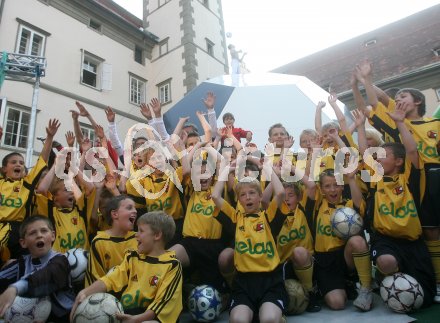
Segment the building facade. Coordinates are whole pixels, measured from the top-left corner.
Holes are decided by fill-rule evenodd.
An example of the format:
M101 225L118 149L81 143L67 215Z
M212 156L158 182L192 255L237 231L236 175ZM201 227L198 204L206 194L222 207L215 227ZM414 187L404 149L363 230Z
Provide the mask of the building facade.
M228 72L222 12L220 0L198 1L161 0L145 1L144 19L138 18L110 0L0 0L0 51L42 56L48 60L45 76L41 80L37 109L35 137L46 137L45 128L50 118L60 119L61 126L55 139L65 145L64 133L73 129L70 109L76 109L75 100L83 103L97 122L106 128L107 122L104 110L110 105L115 111L117 127L122 138L129 128L136 123L144 121L139 109L140 102L148 102L154 97L159 97L166 111L203 80ZM42 143L36 139L31 143L27 142L33 91L33 79L26 82L6 80L1 87L0 124L3 128L3 136L0 146L0 158L12 151L26 152L26 147L32 143L35 157L41 151ZM83 134L93 139L94 131L87 119L79 117Z
M350 86L350 77L355 66L363 59L369 59L373 65L373 80L376 85L383 89L394 87L407 87L416 88L422 91L426 97L427 109L427 116L431 116L440 103L440 38L439 34L440 26L440 4L432 7L390 24L303 58L280 67L272 71L278 73L304 75L327 91L330 87L350 109L354 109L354 102Z

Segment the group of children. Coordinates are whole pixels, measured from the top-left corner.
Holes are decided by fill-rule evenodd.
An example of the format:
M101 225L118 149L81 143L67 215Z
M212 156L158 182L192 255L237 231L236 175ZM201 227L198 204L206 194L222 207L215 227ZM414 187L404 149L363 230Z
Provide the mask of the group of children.
M371 64L366 60L355 67L351 82L357 109L353 111L353 124L349 126L337 104L337 96L330 95L329 102L338 120L322 125L320 118L325 102L319 102L316 108L315 129L304 129L299 138L301 152L292 152L293 138L281 123L270 126L264 154L252 142L252 132L235 127L234 115L228 113L223 116L224 127L217 128L214 93L208 93L204 100L207 113L197 112L204 136L185 118L181 118L172 135L165 130L160 103L156 98L140 107L148 125L129 130L124 146L118 137L113 109L107 108L108 137L82 104L76 103L78 110L71 110L74 131L66 134L67 148L52 144L60 124L57 120L50 120L43 149L36 165L27 173L20 153L12 153L3 158L0 185L0 238L2 269L0 273L0 317L10 307L16 296L35 297L50 296L53 306L50 320L64 322L87 296L99 292L113 293L121 300L125 313L116 315L123 322L176 322L186 301L182 295L186 284L210 284L223 294L232 322L283 322L289 298L284 286L285 279L296 278L309 294L308 312L320 311L320 295L328 308L341 310L359 282L353 305L361 311L370 311L373 305L372 262L377 267L377 278L401 272L411 275L418 281L424 291L424 307L440 300L440 146L439 142L440 120L425 117L425 99L420 91L408 88L386 93L373 85ZM330 217L340 207L353 208L364 218L365 232L345 240L332 233ZM69 265L63 253L73 248L90 250L84 286L74 286L69 278ZM78 118L85 116L94 127L97 140L93 143L81 134ZM360 152L359 163L352 167L354 151ZM367 102L363 98L358 85L365 87ZM80 147L80 158L75 152L75 139ZM357 144L351 135L357 130ZM374 128L366 128L366 119ZM55 156L53 146L60 151Z

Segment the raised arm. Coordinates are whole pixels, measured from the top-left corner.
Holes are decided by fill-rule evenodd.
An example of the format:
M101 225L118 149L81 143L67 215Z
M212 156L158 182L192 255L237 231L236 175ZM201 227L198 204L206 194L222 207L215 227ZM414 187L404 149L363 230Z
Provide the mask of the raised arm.
M50 153L52 149L52 145L54 137L57 132L60 125L60 122L56 119L50 119L47 127L46 128L46 132L47 136L43 146L43 148L40 154L41 158L47 163L49 158Z
M212 129L210 125L206 120L202 112L198 111L197 110L196 114L201 124L204 131L204 141L209 142L209 144L212 140Z
M378 100L377 95L372 82L372 64L367 60L365 60L356 66L356 68L358 71L362 78L361 79L363 82L367 96L368 100L368 102L372 107L374 109L376 108L378 104Z
M212 198L217 208L221 209L224 203L224 199L223 199L222 195L224 188L224 184L228 179L229 174L231 170L231 167L227 165L228 166L220 167L220 174L218 177L217 181L214 186L212 193Z
M79 115L87 118L90 122L93 128L94 127L97 125L97 124L89 112L85 107L85 106L78 101L74 102L79 110Z
M212 134L217 134L217 122L216 113L214 109L214 108L216 97L213 92L208 92L206 96L203 100L204 103L207 109L207 114L209 125L210 125L212 130Z
M363 112L357 109L352 111L352 115L354 120L354 125L356 126L358 134L358 141L359 151L362 156L368 147L366 133L365 126L365 122L366 118Z
M351 194L351 198L353 202L353 204L356 208L360 209L362 202L363 199L362 192L356 180L356 178L357 168L352 172L347 174L346 177L347 178L350 189Z
M117 132L117 128L115 122L115 118L116 114L115 113L110 106L105 111L108 123L109 134L109 138L111 142L113 147L117 152L118 156L123 156L123 146L120 140Z
M316 104L315 121L315 129L321 136L322 134L322 110L325 106L327 104L323 101L319 101L317 105Z
M346 119L343 113L339 107L337 103L337 101L338 97L334 94L331 94L328 98L330 105L333 109L334 111L340 126L343 133L345 133L349 132L349 128L348 130Z
M398 102L394 111L392 112L387 112L389 116L393 119L400 133L401 139L406 151L406 155L417 170L420 168L419 156L416 143L412 135L409 131L407 127L404 122L406 114L408 107L408 103L404 102Z
M165 141L169 139L170 137L165 127L164 122L162 116L162 108L160 102L157 98L153 98L150 103L151 110L153 111L154 115L153 123L153 127L154 127L161 137L161 139Z

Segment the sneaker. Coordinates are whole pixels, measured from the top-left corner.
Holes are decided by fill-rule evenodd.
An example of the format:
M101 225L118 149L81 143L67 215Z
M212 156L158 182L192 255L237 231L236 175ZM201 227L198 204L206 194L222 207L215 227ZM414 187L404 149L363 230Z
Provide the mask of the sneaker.
M307 312L311 312L311 313L315 312L319 312L321 309L319 302L317 293L314 289L309 292L309 303L306 309Z
M436 295L434 297L434 302L436 303L440 303L440 283L438 283L437 286L436 291Z
M373 299L373 295L371 289L366 289L368 288L361 287L358 291L358 295L356 299L354 300L353 304L354 306L362 311L369 311L372 309Z

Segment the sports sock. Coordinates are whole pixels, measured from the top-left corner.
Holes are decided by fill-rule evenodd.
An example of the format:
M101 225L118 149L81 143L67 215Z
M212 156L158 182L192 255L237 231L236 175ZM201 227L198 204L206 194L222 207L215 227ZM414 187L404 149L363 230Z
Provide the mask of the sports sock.
M313 260L310 264L304 267L300 268L294 268L294 271L299 280L303 286L308 292L313 289Z
M372 272L372 268L369 251L364 251L366 252L357 253L353 252L353 259L359 278L361 286L369 289L371 288Z
M438 241L425 241L427 247L429 252L434 269L436 281L438 283L440 283L440 241L436 240Z

